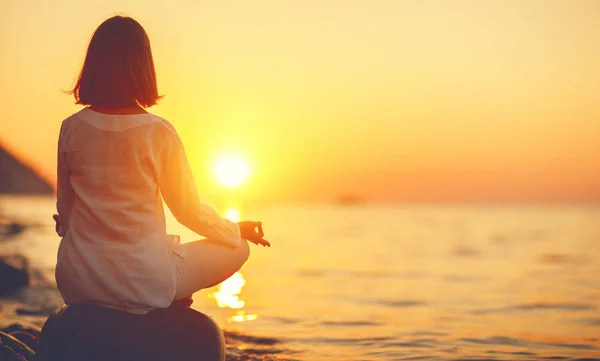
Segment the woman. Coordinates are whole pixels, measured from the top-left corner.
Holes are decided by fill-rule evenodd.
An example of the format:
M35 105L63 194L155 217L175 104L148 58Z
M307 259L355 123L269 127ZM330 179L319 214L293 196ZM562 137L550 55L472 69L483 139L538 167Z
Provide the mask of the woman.
M88 106L63 121L58 142L58 156L57 231L62 238L59 246L56 269L57 284L66 304L91 303L142 315L156 308L166 308L174 301L188 297L196 291L219 284L241 268L249 256L248 240L257 244L270 245L263 238L261 223L248 221L235 223L221 217L210 207L200 201L183 145L174 127L166 120L146 111L159 100L155 71L149 39L141 25L132 18L115 16L102 23L95 32L90 42L84 64L72 93L78 104ZM207 239L180 245L179 237L166 234L163 199L179 222Z

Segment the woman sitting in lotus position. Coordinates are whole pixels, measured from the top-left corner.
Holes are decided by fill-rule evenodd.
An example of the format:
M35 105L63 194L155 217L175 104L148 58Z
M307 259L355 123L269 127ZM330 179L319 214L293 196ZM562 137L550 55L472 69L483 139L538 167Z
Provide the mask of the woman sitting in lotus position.
M221 217L210 207L200 201L184 148L176 130L168 121L144 110L158 101L155 71L149 39L141 25L132 18L115 16L102 23L92 37L77 83L72 91L77 103L86 107L62 121L58 145L57 232L61 237L55 274L58 288L67 304L90 303L143 315L155 308L166 308L174 301L186 298L196 291L219 284L241 268L250 254L247 240L257 244L270 245L264 240L260 222L247 221L235 223ZM181 245L178 237L166 234L163 199L179 222L206 239Z

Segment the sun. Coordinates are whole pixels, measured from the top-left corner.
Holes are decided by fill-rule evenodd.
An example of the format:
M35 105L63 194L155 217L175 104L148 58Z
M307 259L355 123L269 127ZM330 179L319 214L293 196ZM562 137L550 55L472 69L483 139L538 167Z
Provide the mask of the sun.
M227 219L233 222L239 222L241 217L240 214L240 213L237 209L233 208L230 208L225 211L224 216Z
M248 163L242 158L236 155L223 155L216 160L214 168L215 175L219 182L228 187L235 187L241 185L246 179L248 175L249 169Z

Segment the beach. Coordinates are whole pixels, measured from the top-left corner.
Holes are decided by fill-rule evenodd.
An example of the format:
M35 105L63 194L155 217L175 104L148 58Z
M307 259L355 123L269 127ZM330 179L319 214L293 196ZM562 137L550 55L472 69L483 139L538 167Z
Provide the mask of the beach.
M210 316L224 329L228 345L228 360L306 360L317 361L366 360L600 360L600 208L591 206L366 205L307 204L281 205L239 210L243 218L262 220L271 248L252 247L250 261L224 285L195 293L192 307ZM21 253L29 260L33 282L16 297L0 299L0 329L14 323L42 326L49 311L63 302L54 286L53 269L59 240L53 226L54 201L52 197L4 197L0 203L3 213L29 225L25 231L0 243L0 254ZM181 235L184 242L198 238L168 215L168 231Z

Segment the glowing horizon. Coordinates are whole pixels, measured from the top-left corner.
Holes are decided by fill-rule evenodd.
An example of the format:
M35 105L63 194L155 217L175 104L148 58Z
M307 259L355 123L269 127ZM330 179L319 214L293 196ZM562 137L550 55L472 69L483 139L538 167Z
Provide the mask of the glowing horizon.
M166 96L152 111L172 122L180 132L202 193L210 197L223 192L211 173L211 161L222 154L237 153L252 164L252 175L236 191L245 201L333 199L337 194L355 193L371 200L446 201L600 201L600 114L597 88L600 78L600 2L587 1L417 1L364 0L280 3L269 0L234 4L179 2L172 4L135 0L124 4L115 0L91 4L68 0L61 6L10 1L1 3L3 53L0 66L4 86L0 98L5 112L0 134L0 142L52 181L56 172L55 148L60 121L79 109L62 91L70 87L79 69L92 31L106 18L119 12L136 18L147 29L153 46L160 92Z

